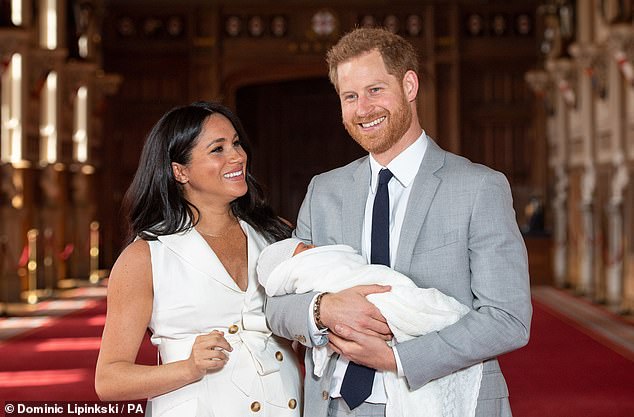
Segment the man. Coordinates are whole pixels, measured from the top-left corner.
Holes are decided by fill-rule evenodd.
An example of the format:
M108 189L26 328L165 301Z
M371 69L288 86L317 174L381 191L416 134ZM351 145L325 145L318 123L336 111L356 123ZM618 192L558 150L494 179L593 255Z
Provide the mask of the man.
M385 319L365 298L367 294L390 290L382 286L359 286L336 293L289 295L269 298L266 313L273 332L311 347L328 343L341 355L329 363L322 378L313 377L311 355L306 355L305 417L356 415L385 415L386 395L381 371L391 371L403 376L412 391L431 381L483 361L483 374L476 411L478 417L511 416L507 387L495 357L525 345L528 341L531 315L530 293L526 250L516 222L509 184L502 174L442 150L424 132L418 120L416 101L418 90L418 61L414 47L400 37L382 29L356 29L342 38L328 53L329 76L340 98L343 123L349 133L370 155L312 179L299 214L295 236L314 245L342 243L352 246L374 263L386 264L409 277L421 288L435 288L471 307L471 311L454 324L442 329L393 346L385 342L391 337Z

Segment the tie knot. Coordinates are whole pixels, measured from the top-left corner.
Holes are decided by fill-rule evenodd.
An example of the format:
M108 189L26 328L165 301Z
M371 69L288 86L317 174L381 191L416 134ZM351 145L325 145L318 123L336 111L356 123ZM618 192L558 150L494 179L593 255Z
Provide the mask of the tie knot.
M393 174L389 169L385 168L380 170L379 175L378 181L379 185L383 185L389 182L392 177L393 177Z

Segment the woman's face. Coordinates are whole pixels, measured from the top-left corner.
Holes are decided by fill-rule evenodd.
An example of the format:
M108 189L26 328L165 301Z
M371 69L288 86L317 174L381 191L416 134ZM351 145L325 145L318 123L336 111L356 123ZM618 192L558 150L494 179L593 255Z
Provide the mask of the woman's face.
M187 199L202 209L202 205L206 204L219 205L226 205L247 193L246 173L247 155L241 145L240 139L232 123L223 115L216 113L207 118L192 150L191 159L188 165L172 163L175 178L183 185Z

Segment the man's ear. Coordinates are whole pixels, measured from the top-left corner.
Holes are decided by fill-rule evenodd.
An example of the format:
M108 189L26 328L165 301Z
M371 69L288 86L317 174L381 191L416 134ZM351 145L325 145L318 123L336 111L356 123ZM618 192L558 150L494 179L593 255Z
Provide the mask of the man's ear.
M419 86L419 82L417 74L414 71L410 70L405 73L403 80L403 90L408 101L411 102L415 100L417 96Z
M189 181L188 177L186 173L186 168L182 165L178 163L172 161L171 165L175 179L180 183L183 184L187 183Z

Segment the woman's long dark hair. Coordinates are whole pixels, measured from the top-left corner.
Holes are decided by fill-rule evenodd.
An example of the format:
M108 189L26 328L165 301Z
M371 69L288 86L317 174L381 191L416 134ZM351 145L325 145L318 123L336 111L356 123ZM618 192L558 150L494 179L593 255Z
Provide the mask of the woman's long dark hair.
M232 111L219 103L209 102L195 102L190 105L174 108L164 115L151 130L144 145L136 174L124 198L123 207L128 223L128 241L134 240L137 236L147 240L155 240L157 236L182 232L194 226L194 212L199 213L199 209L185 198L182 186L175 179L171 164L175 162L184 165L190 164L192 151L202 130L205 120L211 115L217 113L226 117L235 128L247 157L246 180L248 187L246 194L231 202L232 213L237 217L247 222L271 242L290 237L291 227L279 218L265 200L262 189L252 174L250 169L252 158L247 136L240 121Z

